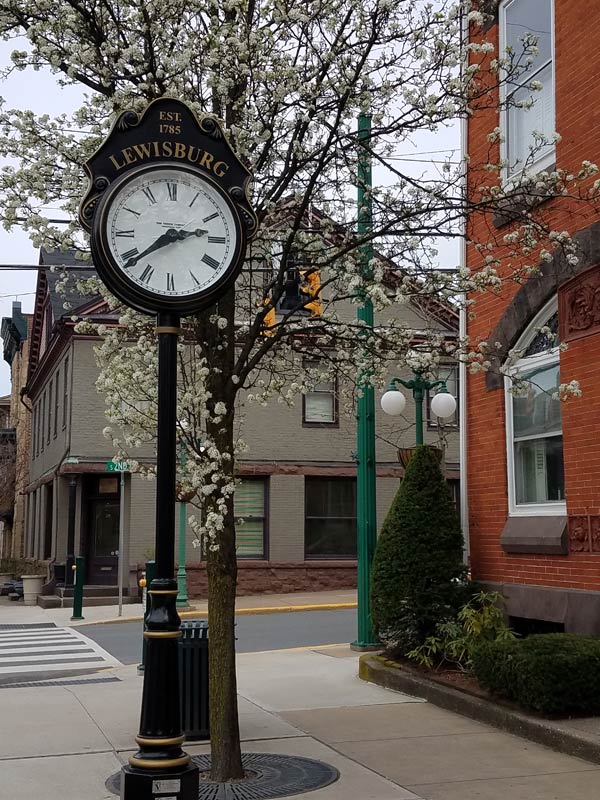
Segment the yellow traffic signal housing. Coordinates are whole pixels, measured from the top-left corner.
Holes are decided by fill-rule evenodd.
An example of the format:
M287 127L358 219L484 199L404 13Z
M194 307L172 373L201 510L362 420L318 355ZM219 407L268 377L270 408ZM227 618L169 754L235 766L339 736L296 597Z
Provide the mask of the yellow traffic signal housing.
M274 306L271 303L271 299L267 297L264 301L264 305L270 307L263 319L263 329L262 333L266 336L274 336L276 332L272 330L276 323L276 314Z
M300 270L305 284L301 289L301 293L311 298L311 302L305 304L304 308L310 311L313 316L318 316L322 314L323 310L323 306L320 295L321 283L320 275L318 269L313 268L309 270Z

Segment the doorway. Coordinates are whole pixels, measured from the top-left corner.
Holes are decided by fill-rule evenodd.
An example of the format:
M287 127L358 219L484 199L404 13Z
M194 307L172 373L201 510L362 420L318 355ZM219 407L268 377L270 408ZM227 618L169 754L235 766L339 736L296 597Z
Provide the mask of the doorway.
M116 586L118 582L118 557L120 512L119 477L98 476L88 476L86 483L87 495L84 514L87 516L85 553L87 565L87 583L94 585L107 585Z

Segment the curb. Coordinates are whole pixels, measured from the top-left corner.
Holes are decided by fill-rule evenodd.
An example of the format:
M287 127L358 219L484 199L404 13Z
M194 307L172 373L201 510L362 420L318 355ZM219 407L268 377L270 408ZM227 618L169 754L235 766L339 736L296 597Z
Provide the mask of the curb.
M367 654L359 658L359 676L362 680L390 689L422 698L435 705L545 746L562 753L600 764L600 741L590 739L562 726L560 721L542 719L495 703L419 676L392 664L383 658Z
M301 612L322 611L353 609L357 608L357 602L351 602L347 603L325 603L317 604L297 605L245 608L236 609L235 616L254 615ZM114 624L119 624L131 622L143 622L143 616L135 617L118 617L113 619L92 621L84 621L78 624L68 626L71 627L83 627L91 625ZM200 617L207 617L207 612L192 609L185 611L178 611L180 619Z

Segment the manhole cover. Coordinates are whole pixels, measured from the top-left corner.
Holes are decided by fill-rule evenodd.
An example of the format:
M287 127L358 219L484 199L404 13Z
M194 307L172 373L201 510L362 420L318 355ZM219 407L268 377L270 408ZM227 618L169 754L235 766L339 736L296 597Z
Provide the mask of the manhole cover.
M198 800L265 800L299 794L322 788L338 780L339 776L338 770L323 762L303 757L264 753L243 753L242 758L243 765L252 776L240 782L216 784L208 781L200 781ZM203 773L210 769L210 755L198 755L191 759ZM114 794L120 794L120 771L106 781L106 788Z

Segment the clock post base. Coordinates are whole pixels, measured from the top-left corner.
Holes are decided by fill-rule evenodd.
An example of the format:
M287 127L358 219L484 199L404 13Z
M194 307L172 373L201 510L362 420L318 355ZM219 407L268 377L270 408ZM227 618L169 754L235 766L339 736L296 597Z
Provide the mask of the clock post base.
M136 768L129 765L123 766L121 772L121 800L172 800L198 800L198 767L191 763L174 771L162 769L158 770Z

